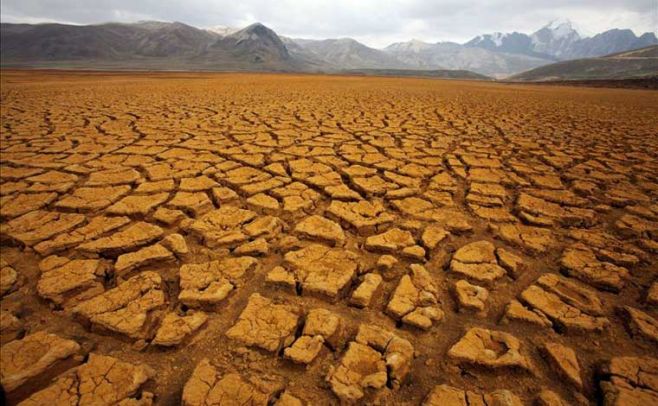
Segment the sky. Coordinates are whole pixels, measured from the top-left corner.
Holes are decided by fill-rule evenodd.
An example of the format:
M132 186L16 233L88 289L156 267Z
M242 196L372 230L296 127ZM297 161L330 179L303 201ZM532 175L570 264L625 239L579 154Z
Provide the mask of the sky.
M280 34L297 38L309 38L316 39L350 37L374 47L383 47L391 43L416 39L428 42L449 41L464 42L482 33L518 31L532 33L554 19L569 19L582 35L588 36L613 28L630 28L637 34L658 30L658 0L486 0L212 0L1 0L0 5L0 19L4 22L57 22L77 24L93 24L105 22L134 22L142 20L177 21L202 28L217 26L242 27L259 21Z

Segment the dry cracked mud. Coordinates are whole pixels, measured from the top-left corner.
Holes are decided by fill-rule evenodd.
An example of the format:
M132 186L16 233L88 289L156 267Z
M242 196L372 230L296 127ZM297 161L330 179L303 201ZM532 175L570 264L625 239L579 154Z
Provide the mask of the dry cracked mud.
M413 79L247 74L2 71L0 161L0 381L7 404L155 405L321 405L346 404L419 405L658 405L658 92L640 90L598 89Z

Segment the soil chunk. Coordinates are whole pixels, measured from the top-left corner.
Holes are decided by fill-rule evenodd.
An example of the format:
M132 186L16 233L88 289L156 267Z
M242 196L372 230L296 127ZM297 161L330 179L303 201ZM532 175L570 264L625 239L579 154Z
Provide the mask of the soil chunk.
M173 346L179 344L188 336L192 334L200 328L207 321L208 317L205 313L197 311L182 316L172 312L166 314L163 319L152 342L154 344L164 346Z
M343 402L357 402L367 396L371 397L386 386L387 382L392 382L393 386L397 388L408 372L413 357L414 349L410 343L379 327L368 325L361 325L355 341L350 342L338 365L331 367L326 379L335 395Z
M107 237L103 237L92 241L86 242L78 246L78 250L86 252L97 253L108 253L125 252L130 251L154 241L162 237L163 231L160 227L146 222L138 222L131 225L125 229L117 232Z
M86 363L59 377L52 385L41 391L35 393L19 404L23 406L34 406L48 404L105 405L125 404L150 405L152 401L152 395L146 392L142 392L140 397L135 397L144 383L157 375L153 369L145 365L128 363L113 357L91 353Z
M307 238L315 239L335 245L343 245L345 239L345 235L340 225L330 220L318 215L308 217L295 225L295 232Z
M481 328L471 328L456 344L452 346L448 352L450 357L459 361L484 366L489 368L516 367L528 370L532 369L529 359L520 352L521 348L521 342L515 337L505 332L489 330Z
M236 373L227 373L221 376L218 371L207 359L203 359L196 367L190 378L185 384L182 396L182 404L186 406L198 406L226 404L233 405L268 405L275 392L279 391L281 386L269 384L260 380L248 379Z
M386 307L386 312L393 317L400 320L405 323L425 330L429 329L435 321L439 321L444 317L444 312L440 307L440 303L438 297L438 289L427 270L422 265L414 264L410 266L411 271L411 275L404 275L401 279Z
M227 258L199 264L186 264L180 267L180 292L178 298L184 304L193 307L208 305L215 305L223 301L235 288L240 286L246 275L256 269L259 261L254 258L245 256L238 258Z
M287 253L284 258L286 263L294 272L296 280L300 282L303 294L319 295L333 300L338 297L355 277L359 268L358 257L355 253L341 248L331 248L317 244L312 244L302 249Z
M156 321L154 317L156 311L163 308L167 303L165 295L162 289L162 280L159 274L152 272L143 272L112 289L79 304L72 309L73 315L92 325L136 339L143 339L149 337Z
M601 367L601 371L603 378L600 382L600 387L603 393L603 404L612 406L633 405L644 405L655 404L658 400L658 359L649 357L622 357L614 357Z
M271 352L277 352L283 348L289 346L295 338L295 332L299 323L300 316L297 309L285 305L275 304L270 300L258 294L250 295L249 301L236 322L226 333L228 337L250 346L255 346Z
M580 368L575 351L568 347L555 343L547 343L544 347L544 353L549 363L558 374L566 379L578 389L582 390L583 385Z
M3 345L0 351L0 382L5 391L10 392L16 389L33 378L45 373L59 362L77 353L81 346L74 341L41 331Z

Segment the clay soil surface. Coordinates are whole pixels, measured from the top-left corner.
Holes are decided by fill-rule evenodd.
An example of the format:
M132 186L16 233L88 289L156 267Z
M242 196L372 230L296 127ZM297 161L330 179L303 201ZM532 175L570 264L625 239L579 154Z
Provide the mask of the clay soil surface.
M0 173L1 334L0 381L8 404L267 405L387 404L391 405L658 404L658 91L541 86L434 80L301 75L2 71Z

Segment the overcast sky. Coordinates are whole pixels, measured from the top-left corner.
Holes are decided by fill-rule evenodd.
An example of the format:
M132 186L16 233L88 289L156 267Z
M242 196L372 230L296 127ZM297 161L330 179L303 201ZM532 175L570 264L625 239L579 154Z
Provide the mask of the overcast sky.
M656 11L658 0L463 0L189 0L182 1L162 0L0 0L1 22L59 22L79 24L91 24L111 21L132 22L142 20L178 21L202 28L219 25L242 27L254 22L261 22L283 35L305 38L328 38L351 37L375 47L383 47L393 42L418 39L430 42L447 41L465 42L478 34L499 31L506 32L515 31L531 33L555 18L568 18L582 34L591 35L612 28L630 28L638 34L657 30Z

